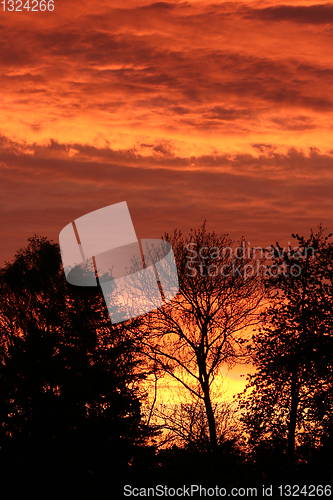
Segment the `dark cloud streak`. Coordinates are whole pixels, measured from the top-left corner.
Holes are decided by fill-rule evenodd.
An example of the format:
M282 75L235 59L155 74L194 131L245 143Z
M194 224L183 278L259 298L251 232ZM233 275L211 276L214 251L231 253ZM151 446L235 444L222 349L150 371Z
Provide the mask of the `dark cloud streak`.
M278 22L281 21L288 21L294 23L302 23L318 25L325 24L329 24L333 22L333 4L329 3L321 4L305 6L297 5L296 6L290 5L278 5L261 9L256 9L250 10L250 14L246 14L247 17Z

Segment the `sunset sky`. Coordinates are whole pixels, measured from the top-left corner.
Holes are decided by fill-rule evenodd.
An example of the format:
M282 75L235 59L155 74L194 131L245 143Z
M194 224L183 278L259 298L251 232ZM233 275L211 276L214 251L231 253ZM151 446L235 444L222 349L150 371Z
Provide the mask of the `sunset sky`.
M282 4L271 2L158 2L130 1L124 2L55 0L54 12L0 12L1 143L0 169L1 181L1 264L12 259L16 250L26 244L26 239L36 233L58 241L59 232L68 222L90 211L127 200L138 237L154 238L178 228L186 232L207 219L208 228L238 238L243 235L254 245L289 242L292 231L307 234L321 222L332 230L333 185L332 94L333 4L293 1Z
M1 91L0 150L1 228L0 267L26 244L26 239L36 233L57 241L61 229L76 218L101 207L126 200L139 238L157 238L177 228L185 232L207 220L207 228L237 239L243 235L252 245L287 244L293 232L307 235L321 223L332 231L333 195L333 149L332 126L333 100L333 4L313 1L261 2L177 1L151 3L147 1L55 0L54 12L0 12L0 79Z

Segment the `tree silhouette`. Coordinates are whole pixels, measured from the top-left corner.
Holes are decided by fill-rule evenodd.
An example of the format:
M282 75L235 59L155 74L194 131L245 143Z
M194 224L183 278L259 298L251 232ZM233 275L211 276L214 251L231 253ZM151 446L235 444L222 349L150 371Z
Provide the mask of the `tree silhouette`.
M165 239L171 243L175 256L179 277L179 292L176 297L154 313L149 314L146 335L142 341L147 355L178 381L197 398L203 402L209 430L210 449L217 450L218 442L211 390L212 384L223 363L231 365L237 361L245 360L247 339L243 329L255 323L259 306L262 302L264 295L260 283L260 276L255 272L256 262L243 251L241 245L235 257L233 243L228 237L208 232L204 223L199 230L192 230L187 238L177 231L172 236L166 235ZM254 272L250 275L249 270L252 265Z
M320 479L323 467L315 469L314 460L329 464L324 471L330 471L333 430L333 347L332 332L333 270L333 246L321 228L307 240L296 235L300 251L275 248L276 275L263 280L254 257L248 254L241 241L238 256L230 238L208 232L205 225L185 237L178 231L166 238L173 246L179 274L179 294L154 312L112 326L103 296L98 288L74 287L65 281L58 245L36 235L0 272L0 474L14 485L18 477L24 486L31 477L46 479L51 486L70 479L76 495L79 483L84 488L84 480L113 487L128 478L128 483L163 484L174 481L178 484L222 483L229 486L247 486L255 479L261 484L268 470L281 472L282 465L292 466L294 453L304 461L298 467L298 472L306 471L304 457ZM250 352L257 371L251 378L241 402L245 432L242 436L232 407L217 398L214 385L221 366L249 360ZM141 410L145 388L141 382L150 374L154 374L155 396L160 377L168 373L188 390L188 399L177 402L173 408L157 404L147 409L145 422ZM156 415L171 434L169 444L174 444L173 436L178 435L177 446L157 451L146 443L154 434ZM253 336L245 328L258 323L258 313L268 296L271 302L262 315L262 328ZM245 457L241 446L246 434L252 453ZM282 459L280 470L270 455L271 446ZM147 283L140 282L140 287L150 286L151 272Z
M117 470L124 468L132 460L138 446L144 444L151 431L144 425L141 416L141 405L137 390L138 383L145 375L140 368L138 355L134 350L134 342L124 324L111 325L102 294L94 288L73 287L66 282L62 269L59 247L46 239L35 236L29 239L29 246L17 253L13 262L8 264L1 270L0 283L1 304L0 309L1 355L0 374L0 433L2 466L10 470L41 471L45 474L92 476L98 477L106 471L117 476Z
M188 393L188 397L184 403L183 398L179 401L173 404L161 404L157 406L154 412L154 418L164 431L163 438L161 437L159 441L159 446L168 447L174 445L185 448L190 451L197 450L203 452L209 451L211 447L210 443L205 406L203 400L194 397L191 393ZM218 444L224 446L231 446L235 444L239 435L239 424L234 406L231 402L224 401L222 402L214 402L213 407Z
M333 337L332 333L333 281L333 245L328 240L331 235L324 237L322 226L316 234L312 233L307 241L298 235L292 237L297 238L298 246L292 250L275 247L275 262L280 270L276 275L267 279L267 284L276 292L272 306L263 313L263 326L253 339L253 362L257 370L255 374L250 376L247 388L241 399L241 405L244 411L243 419L250 435L249 443L254 450L265 449L270 442L288 456L288 467L292 467L296 447L300 454L303 447L319 447L332 420L333 402L332 396L333 380Z

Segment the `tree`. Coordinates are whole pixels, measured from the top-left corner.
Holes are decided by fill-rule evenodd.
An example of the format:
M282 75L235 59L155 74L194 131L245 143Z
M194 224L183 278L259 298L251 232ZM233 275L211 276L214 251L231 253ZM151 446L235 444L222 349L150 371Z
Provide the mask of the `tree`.
M142 340L146 355L159 364L163 370L172 376L204 404L209 432L210 448L216 451L218 444L215 418L212 400L212 384L223 364L229 365L246 359L248 337L243 329L255 324L259 306L262 302L264 295L255 261L252 255L248 256L244 240L237 249L226 235L220 236L213 232L208 232L205 224L198 230L192 230L186 238L177 230L172 236L166 235L165 239L172 245L177 265L179 277L179 292L173 300L148 316L146 335Z
M160 446L164 446L177 445L190 451L195 450L203 452L209 451L211 447L209 437L205 406L202 399L194 398L192 394L188 393L189 398L184 403L180 397L180 402L172 404L159 404L154 413L154 420L164 431L163 439L160 439ZM234 405L230 402L217 402L213 404L213 409L216 426L217 439L219 446L234 446L235 442L239 432L239 425Z
M266 447L269 442L279 446L283 452L287 453L289 467L294 463L295 446L299 449L304 445L315 447L320 444L333 415L333 336L332 332L333 284L333 245L320 226L316 234L311 233L310 237L306 240L298 235L293 235L299 244L294 249L277 247L273 247L277 274L267 278L266 283L274 293L271 306L262 315L262 327L253 339L253 363L256 368L256 373L249 377L247 388L241 398L241 405L244 411L243 419L250 436L249 443L254 450Z
M62 268L59 247L46 239L35 236L29 239L28 247L16 253L13 263L7 263L0 273L0 331L1 335L0 354L0 435L3 466L16 471L22 456L27 455L20 465L24 469L31 470L41 468L46 473L75 475L75 469L81 478L86 474L99 475L103 471L125 467L132 458L138 445L145 443L150 431L144 424L141 417L141 402L138 397L137 387L139 382L145 375L139 366L139 360L131 334L123 324L111 325L102 294L98 289L74 287L66 282Z

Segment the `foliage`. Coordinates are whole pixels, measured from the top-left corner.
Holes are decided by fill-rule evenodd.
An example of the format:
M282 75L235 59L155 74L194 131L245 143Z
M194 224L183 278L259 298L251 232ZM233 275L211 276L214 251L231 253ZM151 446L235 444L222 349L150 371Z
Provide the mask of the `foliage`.
M257 370L255 374L249 377L248 385L241 399L241 405L244 411L243 419L250 436L249 443L254 450L263 451L270 443L276 450L280 449L282 453L287 452L291 461L296 447L300 455L308 446L315 447L321 444L333 416L333 337L332 333L333 285L333 246L329 239L330 235L325 237L321 226L316 234L312 232L307 240L298 235L294 236L299 244L291 250L277 246L275 250L275 262L281 270L276 276L267 278L267 284L274 292L273 304L262 314L263 326L253 339L253 362Z
M93 288L74 287L67 284L62 270L59 246L45 239L36 236L29 239L29 246L17 253L13 262L8 264L1 270L0 283L1 304L0 311L1 354L0 375L0 435L2 460L16 467L19 459L14 451L17 447L29 457L21 462L22 469L39 468L56 471L66 471L73 473L98 475L104 470L126 466L135 454L137 446L144 444L150 432L141 420L141 405L137 391L138 383L144 376L140 368L140 360L135 350L135 343L123 323L112 327L101 292Z

